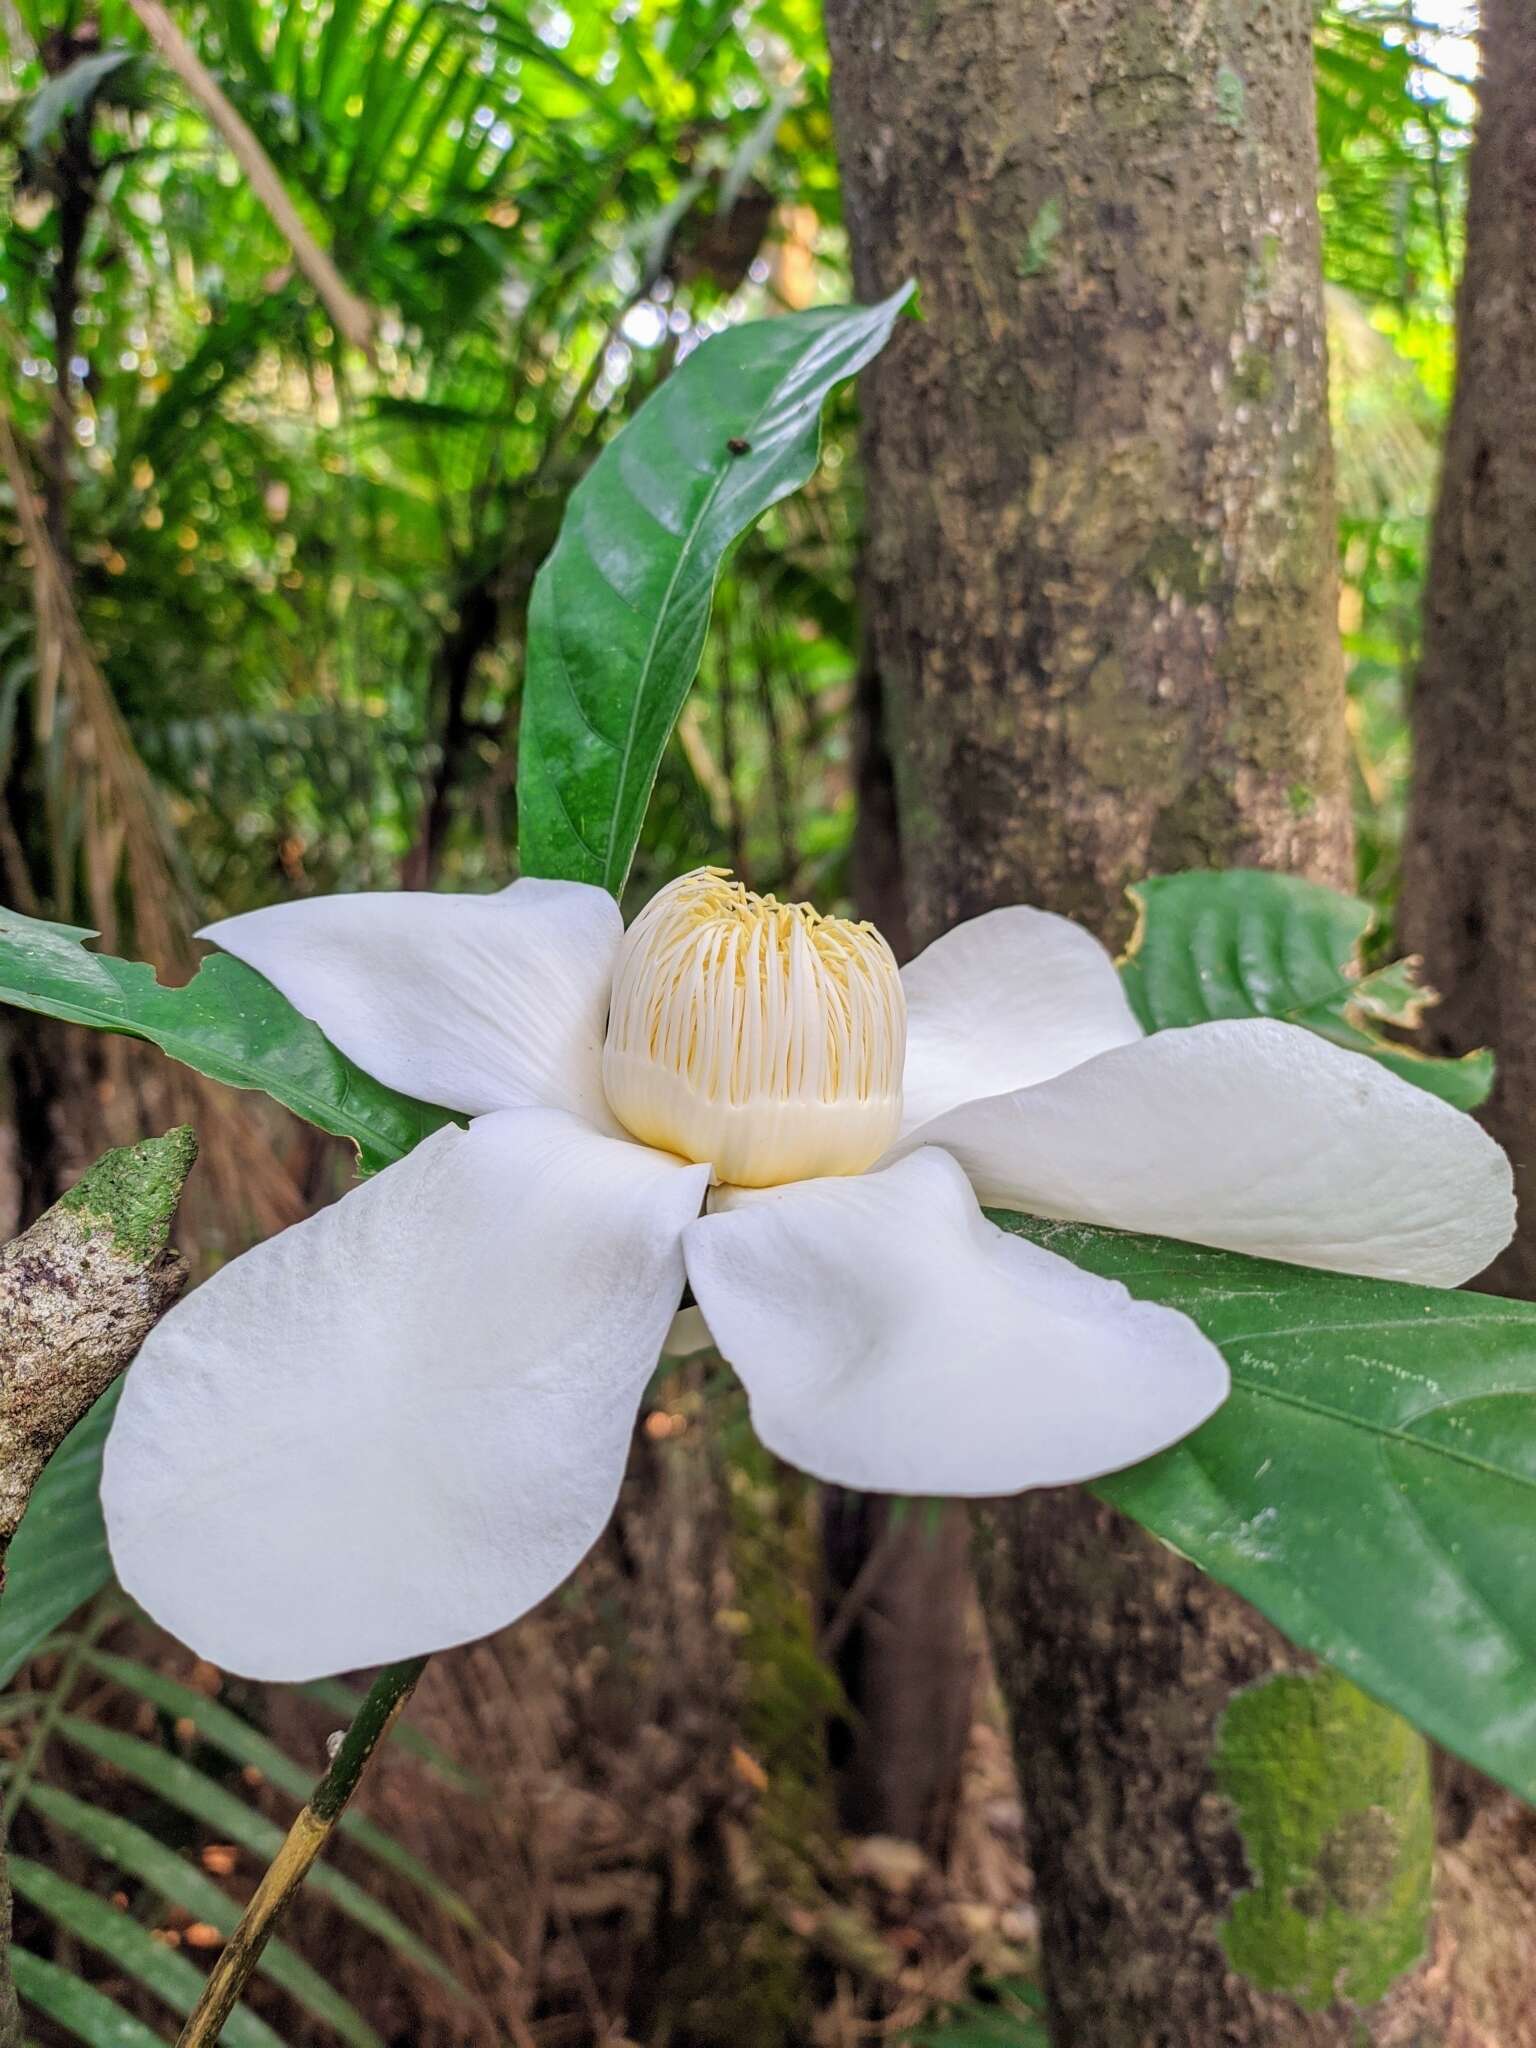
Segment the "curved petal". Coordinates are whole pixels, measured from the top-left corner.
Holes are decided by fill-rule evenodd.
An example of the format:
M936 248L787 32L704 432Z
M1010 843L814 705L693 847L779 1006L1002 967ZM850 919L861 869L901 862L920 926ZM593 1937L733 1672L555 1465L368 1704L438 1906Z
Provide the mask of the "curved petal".
M560 1111L509 1111L435 1133L402 1162L221 1270L159 1323L129 1374L105 1456L102 1495L113 1559L125 1588L199 1654L248 1677L295 1680L396 1659L480 1636L530 1609L572 1570L607 1522L621 1481L637 1408L682 1289L681 1233L702 1202L709 1172L598 1134Z
M622 932L621 912L607 892L585 884L524 878L498 893L480 896L403 892L329 896L285 903L223 920L198 933L262 973L340 1049L376 1078L423 1100L472 1114L533 1103L570 1109L612 1130L601 1083L601 1057L614 957Z
M1513 1235L1514 1203L1510 1162L1474 1120L1364 1058L1301 1028L1270 1020L1240 1020L1159 1032L1037 1086L948 1111L905 1142L941 1144L959 1159L983 1202L1043 1215L1157 1234L1304 1265L1431 1286L1455 1286L1483 1269Z
M952 1106L1048 1079L1106 1050L1142 1036L1110 955L1089 932L1061 916L1021 906L990 911L945 933L900 971L908 1007L908 1045L904 1081L904 1129L909 1131Z
M690 1225L684 1239L689 1278L718 1346L746 1384L757 1434L776 1453L819 1478L862 1489L916 1494L991 1495L1080 1480L1138 1461L1182 1437L1217 1408L1229 1389L1222 1355L1182 1313L1134 1301L1126 1291L988 1223L957 1165L942 1152L928 1149L866 1177L807 1182L739 1201Z

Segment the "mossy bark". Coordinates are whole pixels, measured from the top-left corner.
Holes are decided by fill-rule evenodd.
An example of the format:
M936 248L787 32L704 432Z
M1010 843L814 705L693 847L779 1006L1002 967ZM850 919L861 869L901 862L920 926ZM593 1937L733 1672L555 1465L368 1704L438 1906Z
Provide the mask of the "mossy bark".
M0 1587L4 1556L43 1466L69 1431L129 1363L157 1319L174 1303L186 1282L185 1264L167 1243L179 1198L196 1155L196 1137L185 1128L103 1156L70 1191L21 1235L0 1248ZM0 1844L0 2048L18 2048L24 2034L9 1966L11 1898Z
M1113 941L1129 932L1124 885L1156 870L1255 863L1347 882L1350 844L1315 178L1309 6L1294 0L828 0L835 112L858 289L866 300L916 273L923 307L864 380L872 650L886 696L914 944L1002 902L1031 901L1080 918ZM1000 1507L983 1548L984 1591L1015 1731L1039 1886L1047 1986L1057 2048L1337 2048L1439 2038L1444 2002L1437 1978L1408 1967L1379 1999L1368 1956L1412 1957L1398 1903L1427 1897L1428 1845L1415 1813L1423 1759L1379 1802L1408 1862L1394 1876L1389 1935L1367 1899L1355 1957L1341 1958L1318 2010L1315 1956L1295 1982L1236 1906L1266 1885L1266 1864L1218 1770L1234 1699L1308 1664L1254 1613L1102 1506L1055 1492ZM1367 1898L1349 1854L1381 1848L1381 1822L1335 1832L1317 1886L1332 1941L1352 1934L1337 1897ZM1269 1735L1293 1707L1298 1754L1317 1739L1313 1695L1270 1692Z
M0 1248L0 1565L42 1467L60 1442L132 1359L149 1330L178 1297L186 1281L185 1264L167 1244L170 1226L197 1148L190 1128L103 1155L75 1186L23 1234Z

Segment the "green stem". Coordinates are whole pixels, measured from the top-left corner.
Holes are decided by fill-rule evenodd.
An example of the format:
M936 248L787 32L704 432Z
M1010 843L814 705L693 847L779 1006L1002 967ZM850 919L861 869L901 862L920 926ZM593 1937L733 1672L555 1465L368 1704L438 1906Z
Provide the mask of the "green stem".
M327 1844L375 1752L406 1705L428 1659L420 1657L386 1667L373 1684L347 1730L328 1771L292 1825L231 1938L225 1946L179 2039L176 2048L214 2048L282 1913Z

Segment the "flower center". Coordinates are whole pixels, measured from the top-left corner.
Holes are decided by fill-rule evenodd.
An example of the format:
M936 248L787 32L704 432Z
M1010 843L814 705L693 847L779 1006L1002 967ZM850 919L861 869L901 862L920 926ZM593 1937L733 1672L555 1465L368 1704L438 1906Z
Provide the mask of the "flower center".
M822 916L807 904L785 904L749 891L722 869L699 869L660 890L630 927L619 949L603 1063L604 1088L615 1116L641 1141L713 1167L717 1181L746 1186L769 1186L812 1177L855 1174L870 1166L899 1134L906 1027L905 999L892 952L872 925Z

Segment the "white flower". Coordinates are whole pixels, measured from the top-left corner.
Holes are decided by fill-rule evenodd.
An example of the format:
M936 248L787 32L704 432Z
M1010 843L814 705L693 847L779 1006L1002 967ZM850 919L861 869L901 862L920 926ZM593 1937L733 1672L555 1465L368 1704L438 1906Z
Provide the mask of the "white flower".
M900 973L873 930L759 899L705 870L662 891L626 936L612 899L587 886L525 879L495 896L377 895L298 902L224 921L208 935L267 976L353 1060L387 1084L469 1115L327 1209L225 1267L161 1321L130 1373L105 1458L103 1496L114 1559L125 1588L196 1651L241 1674L293 1679L381 1662L478 1637L525 1612L570 1573L612 1512L641 1398L687 1283L719 1348L743 1379L763 1442L808 1472L862 1489L991 1496L1103 1474L1173 1443L1218 1407L1229 1385L1222 1357L1192 1324L989 1224L976 1200L1352 1272L1450 1287L1482 1268L1512 1234L1509 1164L1471 1119L1316 1035L1272 1021L1221 1022L1144 1038L1104 949L1067 920L1025 908L1000 909L951 931Z

